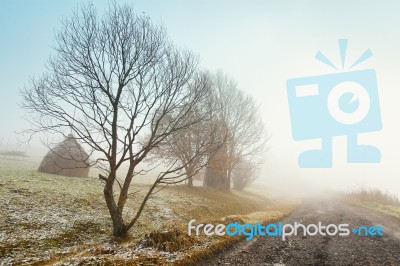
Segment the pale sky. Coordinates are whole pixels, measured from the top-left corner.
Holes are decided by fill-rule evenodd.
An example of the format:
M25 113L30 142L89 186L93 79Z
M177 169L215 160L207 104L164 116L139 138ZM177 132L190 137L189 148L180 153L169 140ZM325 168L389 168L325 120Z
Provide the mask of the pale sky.
M143 0L139 1L123 1L133 4L139 14L144 12L155 22L163 23L173 41L179 46L190 49L200 56L202 66L212 70L221 69L237 80L240 88L255 97L259 104L266 124L271 135L269 150L265 156L265 164L260 181L281 186L309 189L323 187L335 189L348 189L357 186L374 186L400 195L400 171L399 162L400 140L400 105L399 70L400 56L400 1L265 1L235 1L229 0L167 1ZM378 164L346 164L345 138L339 137L334 139L334 163L331 169L300 169L297 164L297 157L300 152L318 146L318 141L296 142L292 139L285 81L290 78L339 72L313 59L318 49L339 65L340 59L337 40L341 38L349 39L348 50L348 64L352 62L368 48L372 50L374 56L358 66L355 70L376 69L383 125L383 130L361 136L360 140L366 144L374 145L382 151L382 162ZM17 104L20 100L18 90L28 83L29 77L41 74L51 50L54 33L59 27L61 18L69 15L78 4L85 1L1 0L0 5L0 93L1 129L0 127L1 150L8 141L10 147L15 146L15 136L13 132L24 127L23 112ZM107 1L92 1L101 10L107 7ZM40 142L33 142L31 147L40 147Z

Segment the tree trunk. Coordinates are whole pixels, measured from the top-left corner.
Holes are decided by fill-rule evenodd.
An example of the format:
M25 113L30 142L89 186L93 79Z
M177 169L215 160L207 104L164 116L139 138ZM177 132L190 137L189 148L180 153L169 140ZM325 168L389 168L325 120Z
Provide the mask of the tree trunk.
M215 188L220 190L224 190L227 188L226 183L226 175L223 170L224 169L218 169L210 167L207 167L206 174L205 178L206 178L205 186Z
M112 217L113 223L113 235L117 237L124 237L127 235L127 231L128 231L124 225L123 219L121 215L118 215L113 218Z
M230 190L231 186L231 171L232 173L231 169L228 169L227 173L226 188L226 189Z
M185 167L187 179L187 187L193 187L193 172L194 166L189 164L187 167Z
M191 177L188 177L187 187L193 187L193 176L189 176Z
M107 204L113 224L113 235L117 237L123 237L127 235L127 229L124 225L124 222L122 216L122 209L118 208L118 207L115 203L113 195L113 192L112 183L108 181L104 188L104 196Z
M227 185L227 183L228 179L226 165L227 166L226 162L227 158L226 153L226 147L223 146L216 152L210 160L208 164L206 169L205 182L204 181L205 186L210 187L211 187L222 190L229 189Z

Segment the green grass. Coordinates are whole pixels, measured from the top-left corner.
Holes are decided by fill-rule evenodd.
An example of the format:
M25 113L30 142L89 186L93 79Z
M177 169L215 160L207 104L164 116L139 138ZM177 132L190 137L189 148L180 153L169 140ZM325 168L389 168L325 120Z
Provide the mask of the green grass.
M354 202L358 205L367 208L383 213L387 215L392 216L398 219L400 219L400 206L386 205L373 202L367 202L357 201L359 202Z
M220 221L223 217L235 215L235 219L250 221L257 220L273 220L283 217L297 202L280 203L246 192L222 192L201 187L189 188L182 186L169 187L154 195L149 201L141 217L130 233L130 237L122 240L113 238L111 234L112 230L110 217L103 198L101 181L95 178L75 178L39 173L36 170L37 165L32 162L0 159L0 232L0 263L9 264L67 263L133 265L139 263L171 264L188 259L188 255L195 257L209 252L236 240L219 238L188 238L185 227L190 219L201 221ZM131 218L149 186L144 184L133 184L130 191L139 191L134 197L128 200L124 215ZM143 246L144 241L149 238L151 231L154 237L158 231L162 237L151 245Z
M400 201L397 196L390 194L386 192L383 192L377 189L370 189L363 188L356 190L349 193L341 194L340 197L344 200L351 203L367 208L395 217L400 219Z
M369 207L373 209L377 210L381 212L395 217L399 219L400 219L400 207L398 206L392 206L377 204L369 204Z

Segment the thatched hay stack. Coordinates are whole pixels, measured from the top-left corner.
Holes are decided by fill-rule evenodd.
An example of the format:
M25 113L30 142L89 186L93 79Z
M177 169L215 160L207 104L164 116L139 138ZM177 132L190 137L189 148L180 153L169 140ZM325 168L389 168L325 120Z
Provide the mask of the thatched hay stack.
M89 169L88 161L89 157L88 155L74 137L71 133L65 140L61 142L55 147L49 151L43 159L39 167L38 171L41 172L66 176L77 177L88 177Z

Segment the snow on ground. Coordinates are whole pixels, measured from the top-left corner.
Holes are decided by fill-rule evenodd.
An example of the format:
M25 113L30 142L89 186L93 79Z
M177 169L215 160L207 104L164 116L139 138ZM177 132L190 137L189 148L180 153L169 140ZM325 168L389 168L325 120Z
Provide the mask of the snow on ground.
M268 199L257 199L252 195L232 193L222 193L202 188L171 187L161 191L150 199L140 219L130 232L132 237L121 241L113 237L111 220L102 193L104 184L97 178L75 178L39 173L36 170L37 165L32 162L20 160L12 160L1 158L0 163L0 265L13 265L43 263L56 263L60 265L95 264L108 261L119 262L123 265L127 261L138 261L150 264L162 262L168 264L185 256L184 243L180 246L162 245L161 249L142 245L144 239L156 230L161 235L174 226L183 226L192 218L199 220L216 220L230 214L241 214L270 209ZM148 189L148 185L134 184L131 191L140 191L135 194L136 198L128 200L124 215L129 218L134 215L141 198ZM187 234L177 230L176 239L188 241L192 250L208 248L210 241L187 239Z

